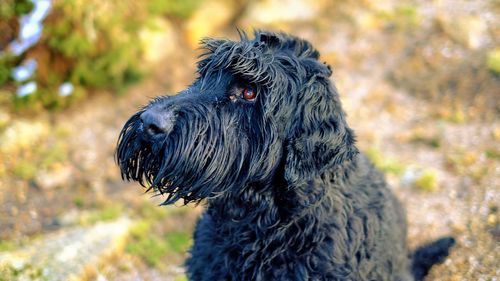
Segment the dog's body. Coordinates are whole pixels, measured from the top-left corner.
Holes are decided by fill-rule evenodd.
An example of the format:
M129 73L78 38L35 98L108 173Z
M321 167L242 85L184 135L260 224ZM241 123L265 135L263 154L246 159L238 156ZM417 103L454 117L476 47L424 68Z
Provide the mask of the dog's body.
M286 187L271 186L257 197L251 192L244 193L237 197L215 200L210 205L198 224L194 237L195 243L187 264L191 279L196 280L414 280L409 276L410 266L406 244L406 232L404 215L398 203L385 186L382 177L363 156L357 156L354 160L340 168L315 179L285 195L276 196L273 189ZM312 192L322 193L320 197L306 198Z
M166 205L183 198L184 203L206 199L207 209L197 225L190 257L187 262L187 275L192 280L383 280L405 281L423 278L432 264L443 258L453 241L447 238L428 248L419 249L418 257L426 261L412 260L406 244L406 227L404 211L387 187L384 178L355 147L353 134L346 123L337 92L329 78L331 72L328 66L318 61L319 53L306 41L291 36L258 31L253 41L242 35L242 41L208 40L204 42L207 52L199 64L199 76L192 86L175 97L161 97L133 116L126 124L120 136L117 157L124 178L151 184L152 189L167 195Z

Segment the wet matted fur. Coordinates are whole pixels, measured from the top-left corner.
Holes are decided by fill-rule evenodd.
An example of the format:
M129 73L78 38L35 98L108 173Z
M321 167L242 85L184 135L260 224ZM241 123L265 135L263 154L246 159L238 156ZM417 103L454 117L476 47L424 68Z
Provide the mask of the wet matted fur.
M387 187L384 177L356 147L354 135L347 123L336 88L330 79L332 69L319 61L319 53L306 41L286 34L256 31L252 40L242 33L239 41L207 39L202 42L205 52L198 64L198 77L190 87L173 97L163 96L155 99L127 121L118 139L117 158L123 178L137 181L166 196L165 205L181 200L185 203L205 201L206 209L196 227L193 246L186 264L188 277L192 280L410 280L421 279L432 265L445 257L454 239L446 238L419 249L413 257L407 248L405 215L402 207Z

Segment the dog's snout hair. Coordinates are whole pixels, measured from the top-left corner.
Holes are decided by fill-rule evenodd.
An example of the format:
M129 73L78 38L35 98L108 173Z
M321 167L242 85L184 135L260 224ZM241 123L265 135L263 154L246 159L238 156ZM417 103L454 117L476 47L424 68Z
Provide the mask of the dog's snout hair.
M133 180L166 197L164 204L171 204L179 200L185 202L205 202L207 208L196 227L193 246L186 264L188 277L192 280L377 280L405 281L420 280L434 263L443 260L429 258L434 255L445 256L453 241L449 239L418 250L412 261L407 246L404 210L388 188L383 176L356 147L354 134L347 122L336 87L330 79L332 68L320 61L319 53L309 42L283 33L256 31L253 40L241 32L239 41L208 39L203 41L205 52L198 64L198 77L189 88L174 96L158 97L128 120L119 136L116 157L123 179Z

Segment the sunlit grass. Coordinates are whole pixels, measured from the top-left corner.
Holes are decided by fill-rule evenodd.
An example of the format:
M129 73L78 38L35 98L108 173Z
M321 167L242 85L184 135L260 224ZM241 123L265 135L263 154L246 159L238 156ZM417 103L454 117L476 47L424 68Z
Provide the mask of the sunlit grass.
M181 253L186 252L191 243L190 233L177 231L175 232L170 232L163 234L155 233L152 229L152 222L142 221L132 227L129 240L126 246L126 251L141 258L147 265L154 267L162 267L162 260L168 253Z

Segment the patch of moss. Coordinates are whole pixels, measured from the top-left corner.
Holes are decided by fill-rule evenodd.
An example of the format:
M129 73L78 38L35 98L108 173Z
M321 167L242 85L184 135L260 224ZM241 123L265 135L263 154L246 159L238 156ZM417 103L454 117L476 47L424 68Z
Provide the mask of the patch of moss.
M15 176L20 178L24 180L33 180L36 175L38 169L33 161L22 159L18 160L20 161L16 161L12 171Z
M494 74L496 75L500 75L500 48L497 48L487 53L487 59L486 63L489 71Z
M404 165L398 161L398 159L391 157L383 156L381 152L376 148L373 147L369 149L365 151L365 152L367 156L373 163L376 167L384 172L393 174L397 175L401 175L404 171Z
M131 242L127 244L126 249L127 252L138 256L148 265L152 267L159 267L161 260L161 258L165 256L169 251L168 246L159 236L155 234L151 234L146 238Z
M496 149L492 148L494 149L487 149L485 152L486 157L490 159L496 160L500 160L500 150Z
M122 215L123 210L123 206L119 204L112 204L114 205L106 206L102 209L91 212L88 216L82 217L80 223L84 225L94 224L100 221L109 221L114 220L118 218Z
M0 265L0 281L26 280L33 280L48 281L46 277L44 276L42 268L35 268L29 265L23 267L19 269L12 267L14 266L3 264L5 265Z
M174 281L188 281L187 277L185 275L181 275L176 277L175 276Z
M153 205L151 202L143 202L140 207L138 211L139 215L143 218L150 220L161 220L167 217L169 212L167 208L164 208Z
M81 197L77 197L73 199L73 203L79 208L85 207L84 206L85 199Z
M187 251L187 250L191 244L191 235L185 232L171 232L166 234L165 233L164 239L168 245L170 250L175 251L173 252L181 253Z
M454 110L446 120L453 123L458 124L465 124L467 120L466 115L462 109L456 109L458 110Z
M437 175L435 171L431 170L425 170L416 180L414 184L416 188L422 191L432 192L437 190Z
M416 133L409 137L409 142L417 144L421 144L434 148L439 148L441 145L441 140L439 136L426 135L420 132L416 132Z
M0 252L11 251L16 248L16 244L14 242L6 240L0 240Z
M153 0L149 0L148 3L148 9L151 14L157 14L171 16L182 19L186 19L189 18L202 2L201 0L193 0L175 1Z
M171 232L161 235L153 232L151 228L152 223L147 221L142 221L135 224L130 231L130 236L126 247L126 251L141 258L146 264L152 267L162 267L161 259L170 253L182 253L186 251L191 244L190 234L183 232Z
M130 234L132 238L137 240L140 239L144 239L150 233L151 227L151 223L147 221L141 221L139 222L138 222L131 227L129 234Z
M112 205L98 212L96 218L101 221L108 221L116 219L120 216L123 209L124 208L120 205Z
M126 246L126 251L131 254L138 256L150 266L154 267L159 265L161 258L166 254L168 250L167 246L157 234L151 233L151 224L146 221L142 221L135 224L130 230L130 237Z

